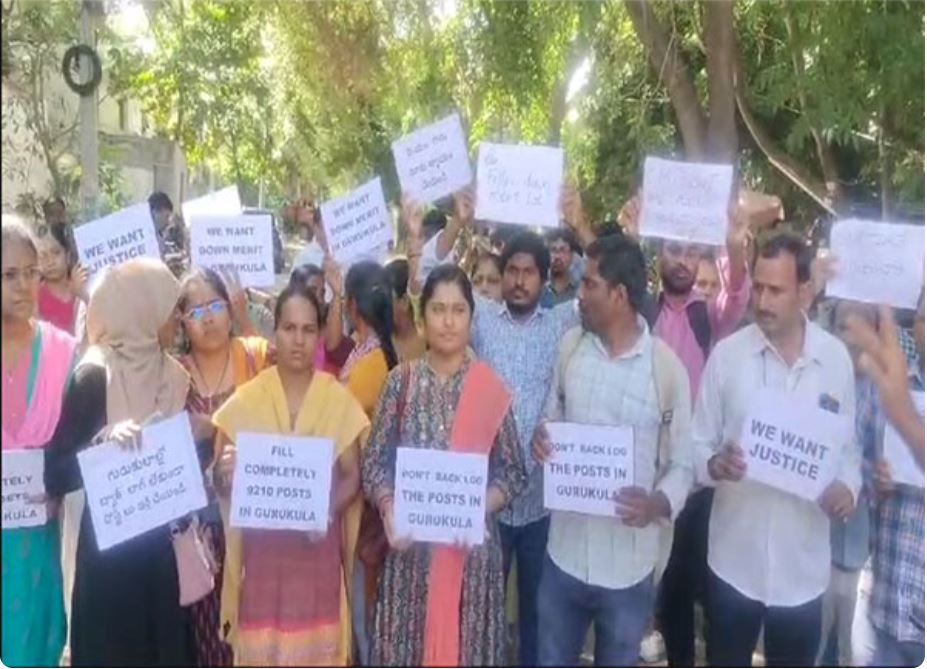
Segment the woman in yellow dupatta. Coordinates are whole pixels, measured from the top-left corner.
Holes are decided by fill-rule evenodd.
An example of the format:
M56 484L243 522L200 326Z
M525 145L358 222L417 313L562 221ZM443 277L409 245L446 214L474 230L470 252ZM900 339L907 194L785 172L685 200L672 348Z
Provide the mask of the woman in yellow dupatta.
M360 507L359 441L368 433L369 421L357 401L329 374L312 369L319 333L319 305L314 295L304 287L290 285L279 297L275 314L276 364L239 388L214 417L222 453L216 470L220 494L229 495L235 455L234 442L242 431L332 438L336 457L332 480L332 513L328 532L321 537L293 531L239 530L227 527L226 559L222 595L221 625L234 652L235 665L286 666L346 666L351 658L351 630L347 591L359 523Z

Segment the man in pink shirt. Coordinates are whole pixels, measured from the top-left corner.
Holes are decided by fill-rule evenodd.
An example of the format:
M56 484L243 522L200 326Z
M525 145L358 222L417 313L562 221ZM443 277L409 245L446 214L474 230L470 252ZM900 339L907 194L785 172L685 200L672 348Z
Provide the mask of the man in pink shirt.
M655 300L650 319L654 334L664 340L681 360L688 374L693 402L698 390L702 372L712 346L721 339L735 331L743 319L749 306L750 288L747 255L747 239L752 224L766 225L781 216L781 206L776 198L765 198L775 207L757 206L756 194L743 192L737 206L732 209L726 240L726 255L718 260L720 289L715 296L707 300L695 287L700 261L705 252L704 246L672 240L657 240L658 268L662 290ZM666 649L668 666L695 666L695 629L694 608L696 601L703 600L707 569L707 536L712 497L712 489L700 489L691 494L674 525L674 540L670 558L661 582L657 608L657 614ZM639 239L640 199L634 196L619 212L618 218L626 233Z

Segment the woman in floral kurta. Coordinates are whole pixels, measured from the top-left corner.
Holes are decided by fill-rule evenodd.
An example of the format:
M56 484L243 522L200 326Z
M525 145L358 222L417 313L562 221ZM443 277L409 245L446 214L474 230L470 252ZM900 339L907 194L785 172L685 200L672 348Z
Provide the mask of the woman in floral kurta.
M423 359L401 365L390 373L375 416L363 463L363 485L369 500L379 500L393 492L396 451L398 446L448 450L451 429L467 372L474 362L464 355L455 372L444 378L431 366L432 351ZM421 666L423 661L428 581L431 545L417 542L403 551L389 550L377 598L373 636L372 665ZM483 545L471 548L465 560L460 602L459 665L503 665L505 658L504 580L501 544L496 519L487 517L487 538ZM519 446L513 417L510 410L497 434L489 456L489 486L498 488L508 502L522 491L526 482L525 466Z

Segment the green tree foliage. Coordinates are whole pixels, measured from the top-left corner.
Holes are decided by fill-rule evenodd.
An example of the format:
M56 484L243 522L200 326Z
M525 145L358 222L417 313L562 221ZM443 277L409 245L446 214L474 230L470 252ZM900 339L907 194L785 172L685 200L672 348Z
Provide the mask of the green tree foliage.
M389 144L400 135L455 109L461 112L473 150L482 139L562 144L567 151L568 167L595 218L609 217L634 187L641 160L649 152L682 156L686 151L679 128L679 112L658 66L673 56L709 116L711 55L717 47L717 25L706 2L654 0L632 6L632 0L388 0L304 2L297 0L148 0L154 50L114 48L106 60L116 91L141 98L157 132L180 142L190 164L206 166L226 182L236 181L252 203L260 185L273 201L298 196L330 197L376 175L383 177L390 198L399 194ZM733 8L734 45L726 54L734 63L737 104L735 140L740 171L749 184L783 196L789 216L804 226L828 207L839 212L863 202L892 213L923 210L924 134L923 3L900 0L817 1L735 0ZM630 10L646 11L648 21L664 30L671 52L656 54ZM569 86L578 70L589 72L583 88L573 92Z

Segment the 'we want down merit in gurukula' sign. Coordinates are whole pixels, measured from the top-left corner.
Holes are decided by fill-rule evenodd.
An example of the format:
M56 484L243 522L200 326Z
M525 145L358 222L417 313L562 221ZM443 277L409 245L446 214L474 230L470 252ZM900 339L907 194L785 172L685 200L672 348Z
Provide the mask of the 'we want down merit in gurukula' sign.
M274 271L272 218L268 215L239 215L196 217L191 222L191 239L192 259L194 266L220 270L234 268L238 273L242 287L264 288L273 286L275 281Z
M820 408L809 398L766 389L755 394L753 411L745 419L740 445L744 452L747 468L745 477L814 502L836 476L841 452L852 437L852 427L848 417Z

